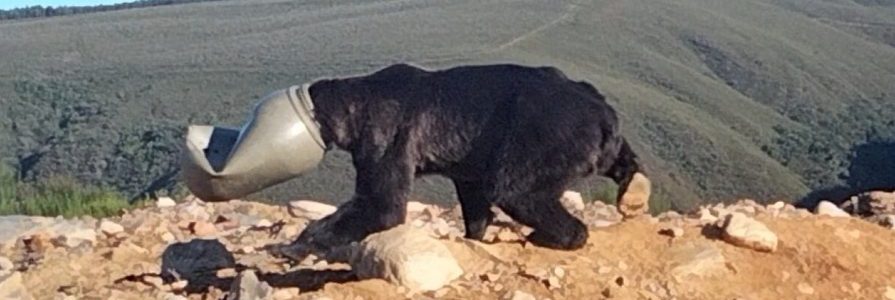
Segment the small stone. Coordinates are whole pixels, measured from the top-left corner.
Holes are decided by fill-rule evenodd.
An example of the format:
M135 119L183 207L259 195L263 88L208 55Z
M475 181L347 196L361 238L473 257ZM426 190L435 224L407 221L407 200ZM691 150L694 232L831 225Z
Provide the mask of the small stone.
M240 248L240 251L244 254L251 254L255 252L255 248L251 246L247 246Z
M156 202L156 206L159 208L163 208L172 207L176 206L176 202L172 199L169 197L160 197Z
M675 238L683 236L684 232L685 231L681 228L676 226L669 226L659 230L659 233L670 237Z
M428 205L422 203L417 201L409 201L408 200L406 209L408 213L418 214L424 212L426 208Z
M434 295L436 298L441 298L447 295L450 291L450 289L448 288L444 288L437 290L434 294Z
M601 274L607 274L611 272L612 268L608 266L602 266L598 268L598 273Z
M337 207L330 205L318 202L305 200L301 200L297 201L291 201L289 204L289 208L294 211L299 215L303 216L311 220L317 220L322 218L333 213L337 210Z
M728 215L718 223L723 230L722 239L727 242L737 246L749 248L760 251L768 252L772 252L776 250L778 241L777 236L762 223L746 216L741 213L735 212Z
M824 215L834 217L851 217L851 215L846 212L832 203L828 201L821 201L816 208L816 213L819 215Z
M164 242L168 243L172 242L176 240L176 238L172 233L168 232L164 232L161 236L161 238Z
M558 277L554 276L550 276L547 280L547 282L550 290L551 289L557 289L561 287L560 280Z
M234 300L258 300L270 298L273 293L273 288L265 282L260 281L254 271L242 271L239 275L233 282L230 288L230 295L235 295Z
M235 268L225 268L224 269L220 269L216 272L216 276L220 278L236 277L238 274Z
M675 246L669 251L670 257L671 275L679 281L687 280L689 276L694 276L700 278L715 276L721 273L725 270L725 265L726 261L721 251L711 244L694 242Z
M528 293L517 290L515 291L507 294L504 298L504 299L513 300L536 300L536 298L532 295Z
M186 280L178 280L180 281L173 282L171 285L171 286L172 291L178 292L183 290L187 287L188 283L188 281Z
M570 211L580 211L584 210L585 206L583 199L580 193L573 191L565 191L562 195L560 199L561 202L566 209Z
M0 277L0 299L34 299L30 294L28 290L25 286L23 282L23 278L22 273L18 272L14 272L11 274Z
M493 290L496 292L499 292L503 290L504 288L504 286L502 284L498 283L493 286Z
M781 278L783 282L786 282L791 276L790 272L784 271L781 274Z
M123 232L124 230L123 226L114 222L108 221L109 220L105 220L100 223L100 231L107 235L112 236Z
M210 223L203 221L198 221L191 224L190 231L195 235L201 237L212 236L217 233L217 228Z
M619 261L617 265L620 270L625 271L628 269L628 265L623 261Z
M266 219L260 219L254 226L257 228L268 228L273 226L273 223L270 221Z
M14 268L14 266L13 262L9 259L5 257L0 256L0 277L4 276L12 272Z
M815 291L813 287L806 283L799 283L797 286L798 291L801 293L809 295L813 295Z
M850 284L850 288L855 292L859 292L862 287L859 283L855 282L851 282Z
M887 285L886 290L883 296L888 300L895 300L895 288L892 287Z
M557 277L561 279L564 278L565 274L565 270L561 267L557 266L558 267L554 267L553 272Z
M622 214L625 219L630 219L647 213L649 209L649 200L651 193L651 183L649 179L641 173L635 173L631 180L625 193L619 198L617 210Z
M296 288L291 288L279 289L273 293L272 298L275 300L286 300L296 298L298 297L300 293L300 288Z
M512 231L510 228L505 228L505 227L500 229L497 235L497 239L500 241L504 242L508 242L519 241L523 239L517 234L518 233Z
M162 288L164 285L163 281L161 277L153 276L146 276L143 280L149 284L153 287L157 289Z
M501 277L500 273L493 272L489 272L484 274L485 280L489 281L490 282L496 282Z

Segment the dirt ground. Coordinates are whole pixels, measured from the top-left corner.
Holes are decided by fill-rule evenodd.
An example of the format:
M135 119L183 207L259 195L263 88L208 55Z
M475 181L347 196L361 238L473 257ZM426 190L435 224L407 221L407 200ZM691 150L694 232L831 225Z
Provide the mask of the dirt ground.
M335 264L301 262L307 268L296 271L296 266L259 250L266 244L290 240L307 223L306 219L288 212L287 208L246 202L233 204L204 204L163 209L149 208L109 220L122 225L124 231L110 236L99 230L94 244L69 247L54 237L19 238L15 244L5 244L0 253L15 263L24 289L36 299L226 299L229 281L198 294L180 291L154 277L139 274L158 274L162 250L174 240L187 240L202 234L222 240L240 263L274 275L265 277L278 293L271 299L519 299L627 299L893 299L895 291L895 231L858 218L820 216L806 212L778 214L760 208L751 216L766 225L780 239L776 251L764 252L733 245L720 239L715 226L701 224L695 215L679 216L644 217L592 227L587 245L579 251L560 251L541 248L519 241L472 242L449 234L442 238L467 274L442 289L419 294L409 294L406 289L382 279L352 280L349 272ZM201 226L185 224L184 220L205 219L215 228L200 234L192 232ZM453 230L461 230L455 213L446 210L437 217L446 219ZM277 232L262 229L261 219L280 223ZM437 219L416 216L417 224L432 223ZM241 225L223 222L221 217L243 221ZM185 216L184 211L200 212Z

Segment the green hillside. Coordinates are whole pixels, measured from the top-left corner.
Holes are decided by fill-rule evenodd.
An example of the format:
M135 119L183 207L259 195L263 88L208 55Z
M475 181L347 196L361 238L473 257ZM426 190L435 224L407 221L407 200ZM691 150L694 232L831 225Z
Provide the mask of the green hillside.
M867 143L893 143L895 133L895 0L796 0L560 1L556 0L366 1L312 1L256 0L208 2L59 17L0 22L0 111L8 117L0 118L0 156L28 182L58 174L74 176L86 184L108 186L133 196L147 190L177 192L176 160L183 130L187 124L240 125L257 98L275 89L321 77L342 76L370 72L396 62L409 62L431 68L499 62L557 66L574 78L588 80L606 94L621 114L623 129L646 160L659 194L654 200L653 209L689 209L698 204L747 197L762 201L795 200L815 191L847 186L853 151ZM353 175L344 152L332 153L315 172L251 197L276 201L304 198L330 199L339 203L351 195ZM453 198L453 189L440 177L421 179L415 190L421 199L443 201ZM597 194L598 177L578 187Z

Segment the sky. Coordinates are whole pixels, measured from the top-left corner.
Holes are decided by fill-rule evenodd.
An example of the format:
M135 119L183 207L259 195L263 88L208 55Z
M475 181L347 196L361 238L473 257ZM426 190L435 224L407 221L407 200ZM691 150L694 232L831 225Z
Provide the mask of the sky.
M0 9L6 10L16 8L33 6L38 5L46 7L47 6L51 6L55 7L62 6L85 6L89 5L112 4L127 2L131 0L0 0Z

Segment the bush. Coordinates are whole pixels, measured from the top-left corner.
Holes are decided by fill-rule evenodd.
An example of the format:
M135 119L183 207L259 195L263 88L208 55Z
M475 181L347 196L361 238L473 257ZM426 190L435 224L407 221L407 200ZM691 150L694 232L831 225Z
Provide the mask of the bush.
M65 177L55 177L32 183L24 183L19 181L13 172L4 166L0 166L0 215L29 215L55 217L56 216L71 217L88 215L96 217L104 217L118 214L123 209L130 206L126 200L114 191L104 188L83 185L72 179Z

